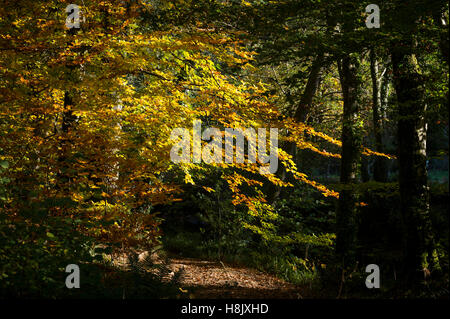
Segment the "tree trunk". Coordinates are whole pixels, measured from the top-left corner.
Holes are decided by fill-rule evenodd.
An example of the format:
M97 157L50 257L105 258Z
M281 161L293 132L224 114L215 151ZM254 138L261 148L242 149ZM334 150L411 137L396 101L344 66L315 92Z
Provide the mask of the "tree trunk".
M343 58L340 70L340 77L344 101L343 112L341 167L340 181L342 185L342 189L340 193L337 214L337 229L336 250L338 254L342 258L344 266L354 262L355 252L357 227L355 219L356 217L356 207L357 197L354 191L354 185L357 179L357 171L360 158L361 142L361 136L358 125L358 114L360 106L359 100L360 82L361 81L358 74L360 65L359 57L355 52Z
M311 111L312 106L314 97L319 89L322 76L322 70L324 67L324 57L322 53L319 54L312 64L307 83L302 95L301 99L295 111L294 117L297 122L302 122L306 124L309 122L308 117ZM305 163L305 155L307 155L308 150L297 149L297 146L295 144L291 146L291 153L294 157L294 161L298 167L304 167L308 164ZM304 133L302 138L306 141L308 140L309 136Z
M312 105L313 99L319 87L321 78L321 73L324 66L324 56L321 54L319 54L312 64L311 69L306 86L303 93L300 101L297 107L294 112L294 118L299 122L307 123L307 116L310 110ZM281 146L285 152L295 157L293 161L297 163L296 159L297 149L295 143L289 142L284 142ZM281 166L280 172L282 181L286 181L287 177L286 171L284 166ZM273 199L279 198L282 188L277 186L277 189L274 193Z
M365 183L370 181L369 164L369 161L367 157L362 157L361 160L361 164L360 168L361 172L361 180L364 184Z
M382 136L383 130L381 112L381 79L379 76L379 71L377 58L373 47L370 51L370 67L372 83L372 104L373 124L373 128L375 140L375 147L376 151L380 153L384 153L384 149L383 145ZM387 182L387 170L386 159L382 157L376 157L375 159L373 176L375 181L382 182Z
M446 5L446 2L442 1L435 1L431 4L433 5L432 13L434 22L436 26L439 30L440 36L440 40L439 44L441 52L442 57L444 62L448 64L449 60L449 28L448 13L448 9Z
M65 193L69 194L69 185L71 181L71 177L69 173L70 169L69 159L71 155L70 154L72 150L72 142L70 138L71 129L76 118L73 114L73 90L66 90L64 94L64 106L62 114L61 133L60 143L61 153L58 158L59 168L58 179L58 183L57 187ZM67 30L68 40L67 44L69 47L71 41L78 31L75 27L71 29ZM69 62L67 66L67 72L66 76L70 78L76 67Z
M306 86L303 93L299 104L296 109L294 114L294 118L299 122L307 122L307 116L310 111L312 104L313 99L318 89L320 83L321 77L321 72L323 67L324 61L323 55L319 53L319 54L312 64L311 69Z
M427 126L425 118L426 106L424 100L425 89L416 58L413 53L412 41L399 44L393 48L392 57L394 76L394 83L397 95L399 120L398 121L398 145L399 179L402 215L404 231L404 275L408 284L415 283L429 274L429 265L435 263L433 238L429 213L429 192L427 183L426 154L426 140Z

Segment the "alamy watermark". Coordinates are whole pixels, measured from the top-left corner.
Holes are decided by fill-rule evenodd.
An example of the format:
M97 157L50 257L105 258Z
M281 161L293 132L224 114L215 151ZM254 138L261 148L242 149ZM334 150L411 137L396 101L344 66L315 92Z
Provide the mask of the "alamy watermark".
M366 270L365 268L366 273L370 273L366 278L366 279L365 283L367 288L371 289L376 288L380 288L380 269L378 265L374 264L371 264L366 266Z
M66 287L70 289L75 288L80 288L80 269L78 265L74 264L70 264L66 266L65 272L70 273L66 278L66 282L65 280Z
M65 24L68 29L80 29L80 22L85 21L84 17L82 20L81 15L81 11L79 6L75 4L69 4L66 8L65 10L68 15L66 19L66 20Z
M257 132L252 128L241 129L225 128L224 133L217 128L206 128L202 134L201 120L195 120L193 124L192 132L192 138L189 130L185 128L176 128L171 133L170 139L177 142L173 146L170 152L171 161L175 163L201 163L202 159L206 164L215 163L244 163L245 159L245 139L247 142L247 159L248 163L256 163L257 159L263 165L259 168L260 174L274 174L278 169L278 128L270 128L270 141L269 154L267 154L267 133L266 128L258 128ZM202 141L209 141L202 149ZM225 146L225 152L223 152L223 146Z
M72 28L80 29L80 22L86 21L81 16L81 11L79 6L75 4L69 4L65 10L68 15L65 24L68 29L74 29ZM367 28L380 28L380 7L376 4L370 4L366 6L365 11L369 14L366 19L365 23Z
M365 23L367 28L380 28L380 10L378 5L374 4L369 4L365 9L366 13L370 13L369 14L366 19Z

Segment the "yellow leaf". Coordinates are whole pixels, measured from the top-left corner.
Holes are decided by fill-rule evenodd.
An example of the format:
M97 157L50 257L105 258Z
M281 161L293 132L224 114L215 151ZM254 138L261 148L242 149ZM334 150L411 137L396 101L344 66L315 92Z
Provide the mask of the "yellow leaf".
M202 186L202 188L206 190L208 192L215 192L215 190L209 187Z

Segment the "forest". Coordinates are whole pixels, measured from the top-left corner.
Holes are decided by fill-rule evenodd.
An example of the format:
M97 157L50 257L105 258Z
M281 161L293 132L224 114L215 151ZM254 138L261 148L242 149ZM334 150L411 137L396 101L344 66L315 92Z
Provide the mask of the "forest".
M449 299L449 4L443 0L282 0L278 1L260 0L0 0L0 299L212 299L229 298L262 299Z

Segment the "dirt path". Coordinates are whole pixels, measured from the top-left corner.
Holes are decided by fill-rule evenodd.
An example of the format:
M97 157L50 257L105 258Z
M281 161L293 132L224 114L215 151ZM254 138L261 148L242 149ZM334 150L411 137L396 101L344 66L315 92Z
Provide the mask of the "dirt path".
M299 287L281 280L275 277L250 268L233 266L217 262L200 260L189 258L184 258L172 257L170 267L174 272L183 269L182 284L194 298L208 298L212 299L229 298L268 298L299 299L304 297Z

